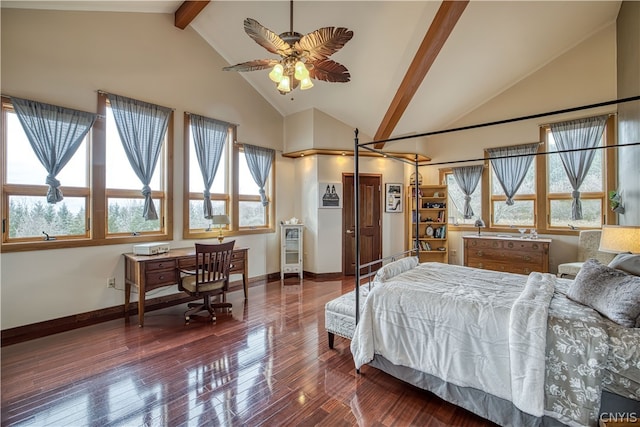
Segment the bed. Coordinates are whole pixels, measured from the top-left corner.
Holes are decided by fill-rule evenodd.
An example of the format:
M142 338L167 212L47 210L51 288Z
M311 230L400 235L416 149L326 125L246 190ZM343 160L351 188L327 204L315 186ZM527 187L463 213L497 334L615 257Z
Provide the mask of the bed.
M640 415L640 323L632 327L622 326L606 318L588 304L567 298L575 281L557 278L551 274L533 273L528 276L445 264L395 260L382 267L369 287L361 287L359 224L359 207L355 205L355 247L355 290L326 304L325 319L331 347L334 335L352 338L351 348L357 370L366 363L501 425L529 426L550 425L596 426L603 411L603 400L614 395L616 402L605 410L625 412L628 417ZM370 146L383 140L360 145L355 131L354 200L359 200L359 149L377 151ZM525 117L480 125L488 126L532 117ZM417 159L413 164L417 177L419 165ZM411 136L426 136L447 130ZM640 299L635 302L640 310Z
M591 308L566 298L571 281L548 274L534 273L528 276L436 263L419 263L411 268L398 267L394 261L382 269L387 278L374 280L370 291L361 287L361 318L353 333L351 346L356 368L368 363L412 384L431 391L443 398L501 425L596 425L600 410L602 390L630 399L640 405L640 329L623 327L607 319ZM346 305L354 300L353 291L340 302ZM344 328L342 336L350 335Z

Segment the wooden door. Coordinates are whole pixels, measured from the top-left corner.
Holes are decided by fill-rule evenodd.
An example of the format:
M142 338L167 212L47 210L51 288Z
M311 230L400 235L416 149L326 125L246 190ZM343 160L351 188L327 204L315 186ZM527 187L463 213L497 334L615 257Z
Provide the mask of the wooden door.
M381 227L381 175L360 174L360 262L363 264L378 259L382 257ZM343 275L355 275L355 225L354 174L343 174Z

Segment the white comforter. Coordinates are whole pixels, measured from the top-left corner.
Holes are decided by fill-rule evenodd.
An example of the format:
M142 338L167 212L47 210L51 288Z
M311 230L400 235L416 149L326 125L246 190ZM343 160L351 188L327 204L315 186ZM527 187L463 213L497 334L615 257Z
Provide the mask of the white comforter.
M476 388L512 402L522 411L538 417L544 414L544 391L546 328L549 304L554 291L555 277L550 274L535 273L522 277L522 285L515 285L504 280L502 274L463 267L449 268L443 273L438 263L424 263L383 283L377 283L367 298L351 344L351 349L357 369L371 361L376 353L393 363L422 371L459 386Z

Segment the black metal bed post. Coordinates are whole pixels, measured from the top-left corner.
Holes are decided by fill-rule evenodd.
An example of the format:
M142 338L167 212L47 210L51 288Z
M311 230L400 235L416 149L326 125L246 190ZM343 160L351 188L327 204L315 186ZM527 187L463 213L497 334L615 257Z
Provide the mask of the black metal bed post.
M359 297L360 275L360 240L359 217L360 206L359 193L359 154L358 150L359 141L358 136L359 130L356 128L354 132L355 135L354 140L354 211L355 219L354 217L355 231L355 263L356 267L355 272L355 320L356 326L359 322L359 303L360 305Z
M420 200L418 195L419 193L418 189L419 181L418 154L415 155L414 172L415 179L414 184L414 188L415 210L415 219L414 217L415 225L415 233L414 244L415 254L419 259L419 248L420 250L419 241L419 204Z

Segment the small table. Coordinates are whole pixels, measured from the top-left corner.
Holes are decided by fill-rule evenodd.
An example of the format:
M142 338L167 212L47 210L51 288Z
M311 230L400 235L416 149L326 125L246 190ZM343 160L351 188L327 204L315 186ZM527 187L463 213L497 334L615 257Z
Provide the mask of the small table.
M125 300L124 307L126 316L128 312L132 285L137 287L139 291L138 310L139 325L141 328L144 324L145 296L147 291L161 287L173 285L179 283L176 268L181 260L195 257L195 247L186 248L173 249L166 253L155 255L136 255L132 253L123 254L125 258ZM242 274L242 278L245 301L248 297L248 285L247 281L248 271L248 248L234 248L231 261L230 274Z

